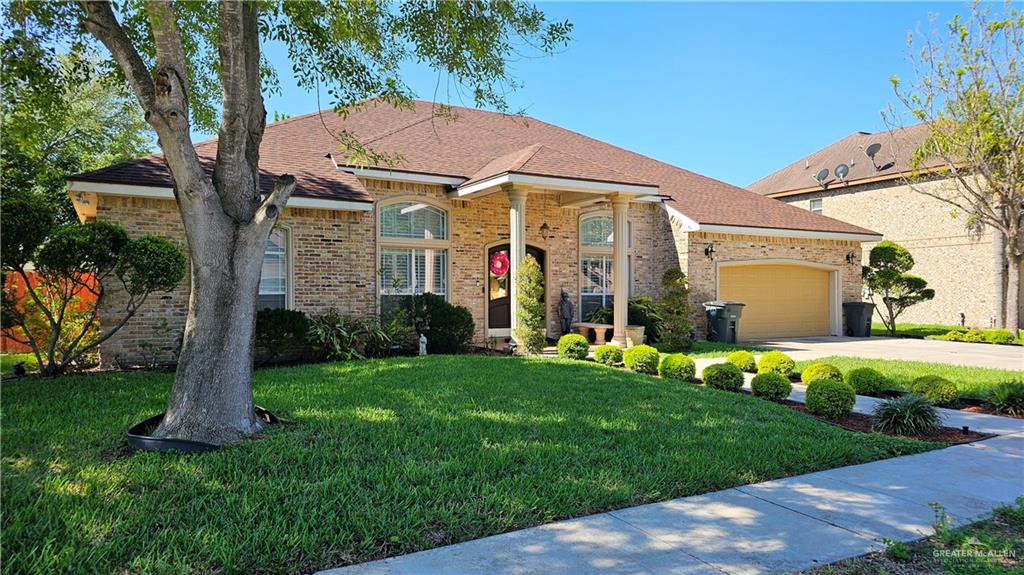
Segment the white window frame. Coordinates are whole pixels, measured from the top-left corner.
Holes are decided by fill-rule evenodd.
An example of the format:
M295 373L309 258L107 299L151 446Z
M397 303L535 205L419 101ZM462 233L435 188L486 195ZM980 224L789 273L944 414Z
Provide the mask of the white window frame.
M809 199L809 211L816 214L822 214L823 208L823 200L820 198Z
M388 285L384 285L381 261L386 250L410 250L414 259L417 251L430 252L444 252L444 293L440 295L449 301L452 288L451 281L451 259L450 239L452 234L450 209L430 199L416 196L404 196L390 199L377 205L376 226L377 248L375 268L378 285L376 301L379 309L383 298L387 296L412 295L416 292L412 286L397 290ZM444 215L445 239L399 237L383 236L382 215L384 209L397 204L423 205L440 210ZM428 292L435 293L432 286L424 286ZM413 274L415 274L415 264L413 264Z
M293 297L292 264L294 260L292 246L292 233L290 228L286 226L277 226L272 230L271 234L278 232L282 234L284 246L283 252L284 260L284 293L263 293L262 286L259 286L258 296L273 295L273 296L284 295L284 300L283 309L293 309ZM264 252L264 259L266 256L266 249ZM261 271L261 283L262 285L262 269Z
M598 246L592 245L585 245L583 239L583 226L585 221L594 218L613 218L612 212L607 210L588 212L580 215L578 223L578 254L577 295L577 312L581 321L583 317L583 296L602 296L602 306L607 305L606 298L615 296L613 283L609 282L600 293L591 292L583 293L583 260L589 258L607 258L614 275L614 244ZM627 300L633 296L633 228L632 221L627 218L628 237L627 242Z

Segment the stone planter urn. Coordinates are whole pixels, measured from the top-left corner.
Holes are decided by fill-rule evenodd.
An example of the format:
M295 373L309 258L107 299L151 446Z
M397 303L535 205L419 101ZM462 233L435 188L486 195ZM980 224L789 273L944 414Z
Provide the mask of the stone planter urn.
M626 328L626 343L627 347L634 347L632 346L643 344L645 339L645 326L628 325Z

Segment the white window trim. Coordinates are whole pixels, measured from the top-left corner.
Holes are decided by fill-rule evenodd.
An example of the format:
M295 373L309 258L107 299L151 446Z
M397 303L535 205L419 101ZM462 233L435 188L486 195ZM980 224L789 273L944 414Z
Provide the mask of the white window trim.
M450 301L453 287L452 282L452 262L451 239L452 233L452 213L451 206L428 197L409 195L391 198L376 203L374 226L375 242L376 246L374 267L375 273L376 295L375 300L378 314L380 311L382 298L386 295L382 280L381 259L383 250L388 248L405 249L429 249L446 251L445 271L446 277L444 299ZM422 203L441 210L445 213L446 232L444 240L434 239L400 238L382 236L381 230L381 216L383 208L400 203Z
M585 220L596 217L613 217L612 211L607 209L594 210L579 214L577 225L577 293L576 302L578 319L582 321L583 298L582 261L585 257L609 257L614 268L614 246L584 246L582 226ZM627 300L632 297L634 290L633 272L634 252L633 246L634 228L632 219L627 217L629 236L627 240L627 268L628 272L627 291ZM589 292L585 295L609 295L607 291L596 294ZM615 297L614 286L609 286L613 290L610 294Z
M814 198L809 200L809 212L821 215L823 211L823 202L822 198ZM816 210L815 203L817 201L817 208Z
M285 257L286 259L284 268L285 278L285 302L284 309L295 310L294 301L294 296L295 288L293 267L294 265L295 252L292 226L285 223L276 225L274 230L279 230L284 233L285 241ZM257 298L260 295L258 291Z

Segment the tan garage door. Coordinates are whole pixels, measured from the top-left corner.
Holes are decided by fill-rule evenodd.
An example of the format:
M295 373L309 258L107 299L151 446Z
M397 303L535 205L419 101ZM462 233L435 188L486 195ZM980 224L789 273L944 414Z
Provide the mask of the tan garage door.
M829 335L829 271L821 269L796 265L743 265L739 266L723 266L719 268L719 299L746 303L740 323L739 339Z

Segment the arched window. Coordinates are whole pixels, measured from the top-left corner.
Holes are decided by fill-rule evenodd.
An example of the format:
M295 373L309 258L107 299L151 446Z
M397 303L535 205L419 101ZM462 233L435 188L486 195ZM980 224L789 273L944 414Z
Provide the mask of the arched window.
M598 309L603 307L612 308L614 299L613 266L613 250L614 244L613 219L610 215L596 214L581 217L580 225L580 318L586 320ZM628 247L632 247L631 237L626 239ZM630 260L627 265L632 273ZM629 230L632 236L631 224Z
M258 294L257 309L277 309L287 307L287 297L289 286L288 236L286 231L280 228L275 228L271 233L267 241L264 254Z
M406 201L381 206L379 213L379 236L380 254L379 269L381 306L382 312L390 309L406 297L427 292L447 296L448 290L448 215L445 210L425 203Z

